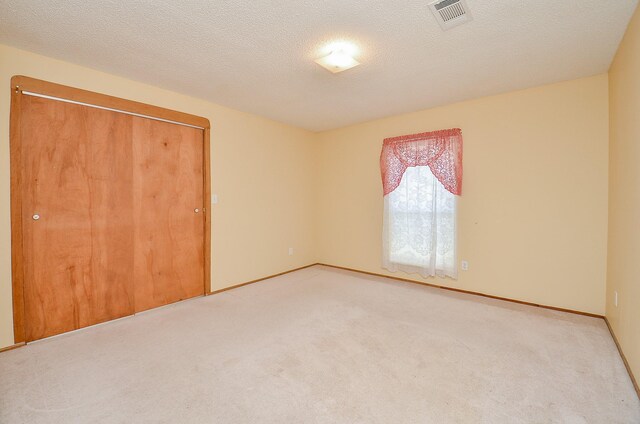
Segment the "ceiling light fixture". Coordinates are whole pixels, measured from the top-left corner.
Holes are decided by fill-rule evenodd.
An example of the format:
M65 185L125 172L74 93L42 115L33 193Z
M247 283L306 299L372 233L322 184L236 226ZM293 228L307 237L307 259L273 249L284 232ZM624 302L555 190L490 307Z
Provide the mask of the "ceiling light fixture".
M353 55L356 50L355 46L345 43L335 43L335 44L328 46L330 53L314 61L317 62L316 63L333 73L341 72L354 67L360 64L358 61L353 58Z

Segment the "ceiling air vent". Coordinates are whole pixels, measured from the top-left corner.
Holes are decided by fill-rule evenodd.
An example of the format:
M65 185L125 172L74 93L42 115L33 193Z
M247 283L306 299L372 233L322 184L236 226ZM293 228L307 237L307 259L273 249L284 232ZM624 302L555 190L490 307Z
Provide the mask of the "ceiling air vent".
M471 20L472 18L471 14L465 0L439 0L429 4L429 6L442 29L447 30L454 27Z

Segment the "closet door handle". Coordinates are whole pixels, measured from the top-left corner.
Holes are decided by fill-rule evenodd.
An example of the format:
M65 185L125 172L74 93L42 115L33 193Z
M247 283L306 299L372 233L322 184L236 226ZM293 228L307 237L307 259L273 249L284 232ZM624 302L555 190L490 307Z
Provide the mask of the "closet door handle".
M34 214L33 216L32 214L32 219L36 221L40 219L40 215L38 214Z

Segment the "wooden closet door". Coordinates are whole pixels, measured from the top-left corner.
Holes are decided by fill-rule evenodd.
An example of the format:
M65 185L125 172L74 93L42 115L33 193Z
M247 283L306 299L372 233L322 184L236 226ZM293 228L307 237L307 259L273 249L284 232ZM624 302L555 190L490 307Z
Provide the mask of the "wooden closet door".
M22 209L26 338L30 341L128 315L133 313L132 152L131 148L132 116L48 99L24 95L22 101L21 133L22 175Z
M143 118L133 117L133 149L134 265L135 307L136 312L204 294L204 262L203 163L203 130Z

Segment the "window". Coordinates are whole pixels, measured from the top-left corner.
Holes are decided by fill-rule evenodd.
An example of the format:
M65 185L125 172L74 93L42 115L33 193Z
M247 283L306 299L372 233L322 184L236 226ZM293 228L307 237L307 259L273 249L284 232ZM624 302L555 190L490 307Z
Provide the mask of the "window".
M428 166L407 168L399 186L384 198L384 231L386 235L387 249L385 268L395 271L416 272L425 276L438 274L456 277L456 198L434 176Z
M399 270L411 273L418 273L425 277L436 275L457 278L456 241L456 196L461 190L461 133L450 130L414 135L385 140L381 162L384 191L383 254L383 267L395 272ZM437 176L432 169L436 170Z

